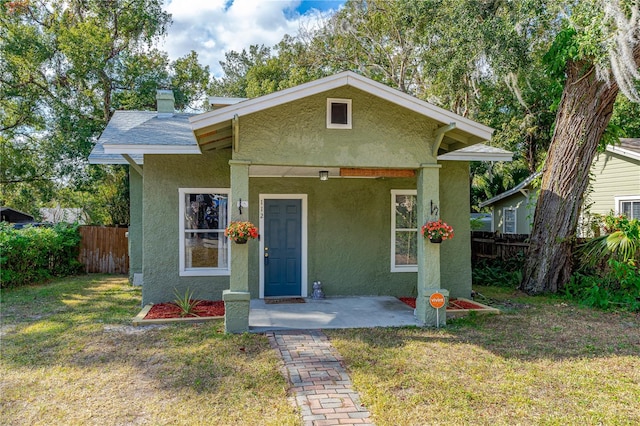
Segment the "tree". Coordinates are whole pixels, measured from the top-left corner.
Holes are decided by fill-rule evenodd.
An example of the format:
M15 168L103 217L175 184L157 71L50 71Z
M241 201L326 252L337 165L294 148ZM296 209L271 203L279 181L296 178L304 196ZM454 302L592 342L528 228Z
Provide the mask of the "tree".
M599 2L594 0L581 2L570 10L563 30L558 33L550 53L555 60L556 70L564 70L566 79L555 122L555 127L542 178L521 289L528 293L555 292L568 281L572 270L571 265L572 244L592 162L612 115L616 98L620 91L630 99L640 101L636 84L640 76L640 13L636 2Z
M112 194L112 190L104 190L99 181L103 179L114 188L124 188L126 177L118 167L88 167L86 158L115 109L131 109L154 110L156 106L155 94L158 88L175 89L177 107L183 110L199 107L209 82L209 69L200 65L195 52L170 63L167 54L151 47L166 31L171 17L162 10L162 2L158 0L81 0L36 2L25 0L1 3L0 8L0 151L2 166L0 181L2 185L1 203L35 213L41 205L59 202L78 202L82 197L69 197L66 188L93 194ZM111 197L95 204L112 205L112 213L94 215L109 222L122 223L127 199Z

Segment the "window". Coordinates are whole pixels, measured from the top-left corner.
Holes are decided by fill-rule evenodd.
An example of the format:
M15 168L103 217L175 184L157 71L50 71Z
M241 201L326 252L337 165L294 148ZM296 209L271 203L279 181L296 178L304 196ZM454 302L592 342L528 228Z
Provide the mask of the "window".
M352 103L351 99L345 99L327 98L327 128L334 129L352 129Z
M418 236L417 213L417 190L391 190L392 199L391 226L392 231L391 240L391 272L417 272L417 250Z
M616 205L618 214L622 214L631 219L640 219L640 196L632 196L628 197L616 197Z
M229 275L229 248L228 239L223 235L228 222L228 211L229 189L179 189L180 205L180 276L196 276Z
M503 234L516 234L516 228L517 230L516 221L516 209L510 208L503 208Z

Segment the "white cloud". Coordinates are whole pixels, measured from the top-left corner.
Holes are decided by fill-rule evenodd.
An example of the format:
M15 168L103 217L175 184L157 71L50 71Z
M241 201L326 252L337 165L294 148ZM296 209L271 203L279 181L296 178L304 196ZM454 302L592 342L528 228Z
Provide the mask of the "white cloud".
M262 44L270 48L279 42L285 34L297 35L300 24L309 20L317 12L311 9L302 15L296 10L301 6L302 0L165 0L164 9L172 15L173 24L169 28L167 37L158 47L168 52L170 59L174 60L187 54L192 50L196 51L202 64L209 65L213 74L217 76L221 73L219 61L224 60L224 54L231 50L240 51L254 44Z

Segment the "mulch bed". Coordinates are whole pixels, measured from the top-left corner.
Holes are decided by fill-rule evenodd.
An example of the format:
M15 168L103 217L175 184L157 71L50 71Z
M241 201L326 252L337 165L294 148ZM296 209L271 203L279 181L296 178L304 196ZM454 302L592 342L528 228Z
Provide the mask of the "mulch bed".
M484 307L469 301L463 300L453 299L449 299L449 303L446 309L449 310L454 310L477 309L483 309ZM416 297L399 297L398 299L415 309L416 305Z
M268 299L264 299L266 305L267 304L276 304L297 303L305 303L305 302L304 298L296 297L292 298L284 298Z
M215 317L224 316L225 310L223 301L217 301L199 300L194 310L194 314L186 316L182 316L182 309L173 303L162 303L154 304L144 318L145 320L154 319L184 318L195 317Z

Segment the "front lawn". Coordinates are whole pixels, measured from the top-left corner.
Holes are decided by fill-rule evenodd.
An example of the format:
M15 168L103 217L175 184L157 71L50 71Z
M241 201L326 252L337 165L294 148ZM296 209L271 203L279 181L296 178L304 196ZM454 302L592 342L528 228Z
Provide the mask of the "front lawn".
M450 321L446 329L382 329L326 330L332 343L342 355L355 386L377 425L463 424L468 425L539 425L632 425L640 424L640 316L605 312L579 307L558 298L527 297L507 289L476 288L504 310L502 315L476 316Z
M84 276L59 280L45 285L3 290L1 304L0 423L15 425L123 425L145 424L162 425L299 424L301 419L287 399L287 382L280 373L278 359L265 337L260 335L224 335L222 320L202 325L176 325L156 327L131 327L131 320L140 310L140 289L129 285L126 278L109 276Z

